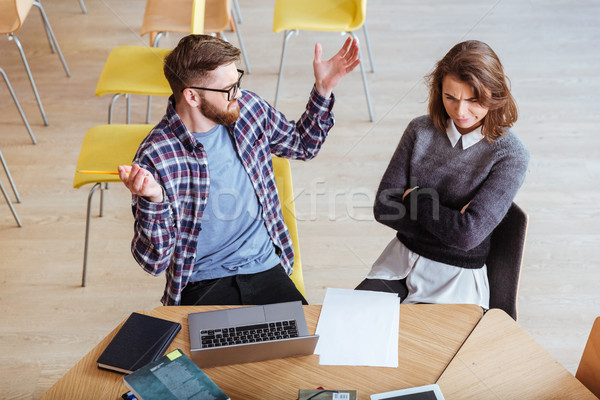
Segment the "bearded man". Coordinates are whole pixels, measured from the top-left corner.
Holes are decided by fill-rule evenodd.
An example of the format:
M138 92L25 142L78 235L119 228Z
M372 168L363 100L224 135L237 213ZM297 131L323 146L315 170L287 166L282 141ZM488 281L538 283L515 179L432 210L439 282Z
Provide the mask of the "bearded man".
M165 60L164 72L173 92L165 115L142 142L131 165L118 166L120 178L132 194L132 209L135 219L131 253L143 269L155 276L165 272L166 284L161 302L165 305L237 305L264 304L300 300L307 303L290 278L294 257L291 239L283 218L270 156L307 160L315 157L334 123L332 111L334 100L332 90L342 78L359 64L357 41L348 38L338 53L329 60L321 60L322 48L316 43L313 65L315 80L305 111L297 122L290 121L256 94L240 88L243 71L236 68L240 50L218 38L206 35L190 35L183 38Z

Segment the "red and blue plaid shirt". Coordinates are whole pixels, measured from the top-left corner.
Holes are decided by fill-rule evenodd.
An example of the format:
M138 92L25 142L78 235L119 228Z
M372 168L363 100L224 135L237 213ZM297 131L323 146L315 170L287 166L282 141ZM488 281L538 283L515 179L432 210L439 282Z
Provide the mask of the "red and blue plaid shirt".
M181 292L188 282L194 268L199 233L202 227L202 218L209 194L210 180L206 154L202 145L187 129L176 112L174 98L170 97L165 117L153 129L141 144L133 161L151 172L164 189L165 198L163 203L153 203L140 196L133 195L132 209L135 219L131 253L143 269L153 275L158 275L165 271L166 279L165 291L161 300L164 305L180 305ZM271 161L271 154L286 158L305 160L313 158L318 152L334 122L332 111L334 98L327 99L319 95L314 86L305 111L297 122L287 120L284 115L272 108L264 99L249 91L243 91L238 101L240 108L240 117L236 123L228 128L234 139L236 150L249 176L262 209L262 216L269 234L280 256L282 266L291 274L294 256L291 238L283 218Z

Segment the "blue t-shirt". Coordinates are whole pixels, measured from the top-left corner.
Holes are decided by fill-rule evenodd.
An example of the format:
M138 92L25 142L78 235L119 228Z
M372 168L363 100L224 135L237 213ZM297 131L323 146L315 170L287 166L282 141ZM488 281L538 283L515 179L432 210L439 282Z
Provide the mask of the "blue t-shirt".
M208 132L193 134L196 139L201 142L207 155L207 161L210 177L210 188L207 205L202 218L202 229L199 234L195 265L190 281L197 281L217 278L239 274L250 274L265 271L277 265L280 261L262 218L262 210L250 179L239 158L234 147L233 139L224 126L218 125Z

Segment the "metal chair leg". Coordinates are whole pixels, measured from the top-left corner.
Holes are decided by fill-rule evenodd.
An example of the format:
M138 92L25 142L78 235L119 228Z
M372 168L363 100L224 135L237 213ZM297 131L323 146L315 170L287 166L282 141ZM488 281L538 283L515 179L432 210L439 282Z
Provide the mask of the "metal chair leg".
M50 21L48 21L48 17L46 17L46 13L39 0L33 1L33 5L37 7L42 15L42 19L44 20L44 24L47 30L50 35L50 40L53 42L61 62L62 62L64 68L67 76L71 76L71 72L68 67L64 57L63 56L53 31L50 25Z
M9 195L4 186L0 178L0 188L15 219L19 227L22 227L22 224L18 215L13 205ZM17 202L21 203L21 200L13 180L5 160L1 151L0 152L0 161L2 164L10 183L16 198Z
M131 119L131 95L124 93L117 93L113 95L113 96L109 105L108 116L108 124L112 124L113 118L113 109L115 104L119 97L124 95L126 99L126 123L130 125ZM147 117L149 117L149 113L147 110Z
M287 46L289 40L293 34L299 32L296 30L284 31L284 39L281 58L280 65L279 74L276 89L275 97L273 107L277 108L280 86L282 78L284 65Z
M248 59L243 40L237 23L235 17L232 20L240 46L245 65L246 65L247 73L250 74L251 72L251 68Z
M360 66L363 83L369 114L371 123L372 122L374 122L373 110L372 109L371 103L366 76L361 50L359 45L359 58L361 59ZM355 39L357 39L356 35L352 32L350 32L350 35Z
M26 117L22 109L14 91L12 87L4 70L0 67L0 73L3 77L3 78L14 101L17 107L21 117L28 131L31 138L33 144L37 144L37 141L34 135Z
M373 73L375 72L373 55L371 50L370 41L366 24L363 24L363 33L364 33L367 50L369 57L371 69L372 74Z
M15 219L19 227L22 227L22 224L17 213L16 212L7 192L2 183L2 181L0 178L0 189L2 192Z
M37 88L23 49L21 44L17 36L13 34L9 34L9 40L13 40L17 46L31 84L44 122L44 125L48 126L48 122L41 99L37 90Z
M82 287L86 286L87 265L88 255L89 239L89 235L91 219L91 205L93 196L95 192L101 185L101 183L96 183L90 190L88 197L87 209L86 222L86 226L84 246L84 257L83 261L82 282Z
M100 186L100 202L99 213L99 217L103 217L104 203L104 192L107 190L109 190L109 184L110 183L106 182L104 184Z
M115 94L114 94L109 105L108 116L108 124L112 124L113 110L114 105L120 96L124 94L122 93L117 93Z
M146 124L150 124L151 122L151 112L152 100L152 96L148 96L147 103L146 123Z
M21 199L9 169L1 151L0 152L0 161L9 180L9 182L15 195L16 201L21 204Z
M39 9L43 20L51 41L54 45L61 61L67 76L68 77L72 76L64 58L62 52L54 34L46 15L42 5L39 0L37 0L32 3Z
M54 43L51 36L50 31L46 25L44 23L44 26L47 38L49 43L50 49L52 54L56 53L56 49L55 48Z
M237 19L237 23L241 24L243 22L242 20L241 9L240 11L238 0L233 0L233 6L234 19Z
M83 14L87 14L87 9L85 5L83 0L79 0L80 6L82 10L82 12Z
M159 47L159 43L161 38L165 35L165 32L158 32L155 37L152 43L152 47Z
M44 23L44 27L47 38L49 43L50 49L52 54L56 53L56 52L53 40L49 30L48 25L46 25L44 20L42 18L42 20ZM42 0L38 0L40 1Z
M131 123L131 96L130 94L126 94L127 105L126 106L126 123L129 124Z

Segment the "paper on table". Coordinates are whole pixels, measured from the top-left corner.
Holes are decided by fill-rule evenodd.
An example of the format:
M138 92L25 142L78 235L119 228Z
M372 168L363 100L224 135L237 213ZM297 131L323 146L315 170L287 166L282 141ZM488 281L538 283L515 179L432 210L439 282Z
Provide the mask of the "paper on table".
M316 331L320 338L314 353L320 355L319 361L320 365L348 365L398 367L399 306L400 300L397 294L380 292L328 288L325 296Z

